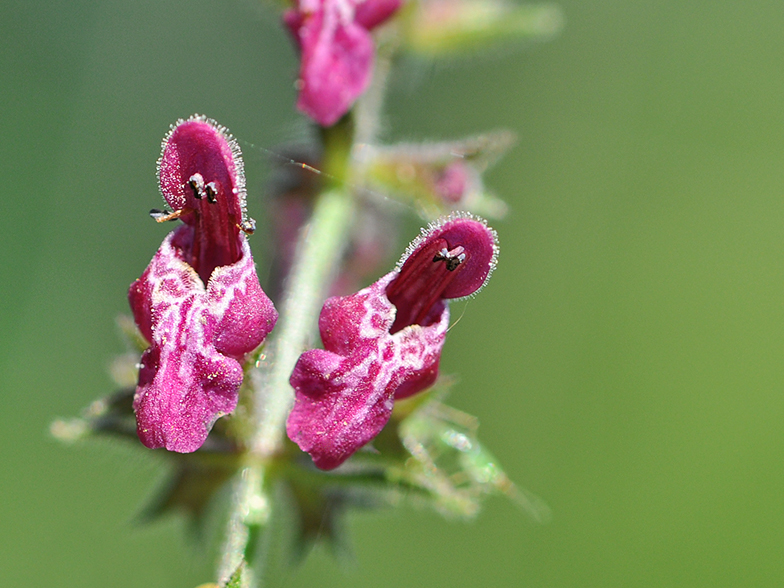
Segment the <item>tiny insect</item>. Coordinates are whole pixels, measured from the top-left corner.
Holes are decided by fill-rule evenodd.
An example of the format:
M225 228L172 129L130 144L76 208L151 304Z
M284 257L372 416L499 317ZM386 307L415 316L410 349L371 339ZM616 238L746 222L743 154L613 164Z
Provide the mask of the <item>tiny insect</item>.
M236 226L246 234L250 235L254 233L256 228L256 224L254 219L250 218L243 221Z
M160 223L169 221L173 221L180 217L182 213L182 210L172 211L165 210L151 209L149 214L155 221Z

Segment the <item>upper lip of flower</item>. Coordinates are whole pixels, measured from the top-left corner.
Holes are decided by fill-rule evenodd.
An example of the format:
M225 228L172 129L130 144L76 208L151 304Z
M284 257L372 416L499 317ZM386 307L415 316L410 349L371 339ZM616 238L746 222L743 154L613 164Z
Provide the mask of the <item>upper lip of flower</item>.
M178 218L192 228L192 240L182 239L178 243L185 261L191 265L206 284L215 267L233 264L242 256L241 235L242 228L253 224L246 214L246 194L243 164L237 143L224 127L205 117L195 115L186 120L179 120L164 138L158 166L161 193Z
M396 319L391 331L393 333L409 324L420 324L437 300L460 298L474 294L484 286L496 265L498 252L496 232L468 213L454 213L449 216L431 223L409 247L398 264L398 277L388 286L386 294L397 309Z

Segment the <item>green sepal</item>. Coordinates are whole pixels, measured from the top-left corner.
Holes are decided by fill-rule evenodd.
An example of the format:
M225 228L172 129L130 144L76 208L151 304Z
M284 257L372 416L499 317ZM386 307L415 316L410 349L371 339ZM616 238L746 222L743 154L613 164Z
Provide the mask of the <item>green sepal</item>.
M345 496L333 489L325 488L317 490L312 487L291 481L286 486L289 492L296 523L293 541L293 555L296 563L302 562L314 544L319 543L325 543L334 555L340 555L348 551L343 523L343 519L348 503Z
M102 435L137 440L135 418L133 410L133 396L136 388L124 388L113 394L95 401L88 406L83 412L81 418L65 419L57 419L50 425L50 433L63 442L73 442L94 436Z
M412 459L406 460L399 474L411 484L419 486L429 494L434 508L445 515L472 519L479 511L484 498L490 495L504 495L524 510L537 522L546 522L550 516L550 510L541 499L515 486L503 470L498 461L479 440L477 434L478 418L443 404L437 395L430 399L399 424L400 440Z
M539 523L549 520L550 511L541 499L515 486L502 469L498 461L478 439L478 418L443 404L444 399L455 382L454 378L441 376L435 386L427 391L396 403L390 422L375 440L373 446L379 452L374 461L383 467L387 482L398 487L410 502L430 507L448 517L471 518L478 513L485 498L491 495L503 495L510 499ZM367 454L358 453L347 464L369 459Z
M157 492L155 497L139 516L140 523L152 522L170 513L181 513L186 516L194 535L201 535L204 528L205 517L210 503L237 470L237 461L229 459L224 461L205 459L197 454L175 456L172 470L167 479Z
M372 193L380 193L387 197L415 207L424 218L433 219L455 210L467 211L489 218L500 219L506 214L507 205L483 186L482 174L503 156L514 143L516 139L512 131L500 130L453 141L397 144L388 146L365 146L357 159L360 167L360 175ZM461 178L456 185L448 179L450 175Z

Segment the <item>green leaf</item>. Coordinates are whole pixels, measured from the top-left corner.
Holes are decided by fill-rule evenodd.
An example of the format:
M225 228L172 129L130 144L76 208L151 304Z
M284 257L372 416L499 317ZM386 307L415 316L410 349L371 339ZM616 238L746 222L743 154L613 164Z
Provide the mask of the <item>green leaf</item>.
M537 522L543 523L550 519L550 510L541 499L517 487L507 476L496 459L479 440L477 435L478 419L433 399L404 419L399 426L400 437L403 444L413 458L405 461L402 475L414 485L419 485L430 493L434 507L444 514L469 518L478 514L483 498L488 495L499 494L507 497L524 510Z
M469 54L504 44L547 40L557 34L563 26L563 14L559 7L552 4L530 5L519 5L508 0L420 0L416 9L412 10L406 23L406 48L413 53L433 57L450 57Z
M501 157L514 143L516 139L512 131L500 130L452 141L415 143L404 143L387 146L365 146L359 159L361 174L373 192L381 192L385 196L415 206L424 217L432 219L455 210L469 211L488 218L500 218L505 215L507 208L506 204L487 190L482 180L482 174Z

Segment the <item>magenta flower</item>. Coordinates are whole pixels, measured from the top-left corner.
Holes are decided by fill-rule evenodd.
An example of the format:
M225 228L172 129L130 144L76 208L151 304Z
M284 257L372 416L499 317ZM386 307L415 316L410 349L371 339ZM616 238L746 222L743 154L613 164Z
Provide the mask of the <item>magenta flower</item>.
M129 299L137 326L151 345L142 356L137 389L134 399L138 436L144 445L183 453L196 451L203 444L216 419L234 410L243 376L241 363L246 354L258 347L275 325L278 313L259 285L251 252L244 233L253 231L253 221L246 217L243 163L238 146L224 128L204 117L196 116L178 122L164 140L159 166L160 192L173 211L170 215L156 211L151 214L161 220L179 218L185 224L168 235L142 276L130 286Z
M300 356L290 379L297 399L287 422L287 435L313 458L315 465L324 470L338 466L381 431L390 417L394 402L428 388L437 378L440 355L449 322L448 300L472 295L483 286L495 265L497 254L496 233L483 222L464 215L454 215L429 226L410 246L396 269L368 287L350 296L329 298L325 303L319 319L319 327L324 349L308 350Z
M300 90L297 107L324 127L332 126L350 109L354 102L367 88L371 79L374 51L374 45L369 31L381 24L394 14L401 5L402 0L298 0L297 8L286 11L283 18L294 37L301 52L301 64L298 83Z

